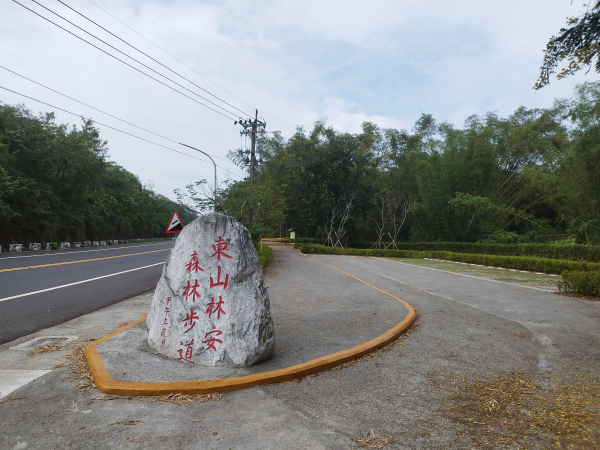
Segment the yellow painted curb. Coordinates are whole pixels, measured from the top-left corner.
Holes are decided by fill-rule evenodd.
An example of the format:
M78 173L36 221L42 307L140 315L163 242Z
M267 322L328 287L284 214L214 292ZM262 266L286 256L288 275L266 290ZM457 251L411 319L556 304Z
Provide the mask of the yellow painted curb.
M105 367L96 346L129 328L145 320L145 316L138 320L122 327L110 334L86 347L83 352L97 388L103 393L130 396L150 396L176 393L183 394L203 394L236 390L249 387L287 381L317 373L359 358L384 346L396 339L412 325L416 317L416 312L409 304L397 297L354 276L321 261L311 258L315 261L324 264L349 276L399 301L408 309L408 314L402 321L385 333L365 343L352 348L317 358L307 362L282 369L234 378L175 382L137 382L119 381L112 378Z

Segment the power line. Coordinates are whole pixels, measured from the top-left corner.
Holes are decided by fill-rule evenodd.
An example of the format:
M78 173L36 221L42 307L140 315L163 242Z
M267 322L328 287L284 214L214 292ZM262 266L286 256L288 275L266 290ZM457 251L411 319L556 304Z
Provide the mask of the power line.
M150 78L167 87L172 90L209 109L217 113L230 120L236 120L224 114L187 95L176 89L144 72L132 65L109 53L103 49L82 38L47 18L25 6L15 0L11 0L31 12L56 26L61 29L108 55L117 60Z
M243 103L250 108L255 109L253 107L222 87L217 84L181 60L146 37L106 10L101 7L97 4L91 0L88 1L100 9L131 30L149 42L153 45L173 58L191 70L211 83L238 100Z
M134 124L130 122L115 116L69 96L38 82L13 71L7 68L0 65L0 69L1 68L18 76L42 87L56 93L60 95L106 115L132 126L167 140L171 142L179 144L177 141L161 135L157 133ZM214 155L210 155L216 158L229 162L227 159Z
M88 119L92 122L111 129L127 135L155 145L183 155L187 156L191 158L196 159L202 162L209 163L208 161L198 158L188 154L163 145L138 136L132 134L127 132L108 125L101 123L90 118ZM48 106L52 108L56 109L83 119L86 118L83 116L64 109L50 104L26 95L4 87L0 85L0 88L13 93L24 97ZM223 170L229 170L222 167L215 164L215 165ZM239 178L243 178L241 176L235 175Z
M176 72L152 57L105 28L81 13L68 5L61 0L56 0L79 15L95 25L113 36L145 56L149 58L166 69L182 78L197 87L203 91L216 98L220 101L242 113L247 116L251 116L249 114L232 105L224 100L213 94L177 72Z
M122 51L79 26L65 18L59 14L45 6L41 4L36 0L32 0L32 1L48 11L72 25L85 33L89 35L125 56L162 77L170 81L180 87L186 90L217 107L235 116L237 114L225 108L198 94L190 89L179 83L171 79L154 69L145 64Z

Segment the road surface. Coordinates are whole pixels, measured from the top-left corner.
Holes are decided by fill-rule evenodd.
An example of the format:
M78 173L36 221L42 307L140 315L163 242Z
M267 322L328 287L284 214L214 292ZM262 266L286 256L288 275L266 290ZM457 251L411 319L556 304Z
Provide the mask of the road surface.
M277 338L287 332L298 334L296 344L303 347L329 340L333 347L346 343L348 335L370 327L392 327L399 319L381 310L389 297L365 290L365 285L349 274L405 300L420 311L420 324L408 335L377 356L297 381L224 392L221 400L180 406L144 398L107 396L93 389L83 393L75 389L77 381L67 380L69 368L58 365L70 350L34 356L8 349L34 337L24 337L0 346L0 378L4 369L21 369L29 375L0 407L0 448L54 449L63 448L87 450L113 448L140 449L245 449L340 450L359 449L370 432L387 439L384 449L394 449L600 448L600 413L595 405L600 404L600 303L522 287L373 258L344 256L304 255L279 245L265 272ZM119 322L139 318L149 310L149 294L124 301L35 335L77 335L81 344L116 330ZM334 326L342 321L345 329L336 333ZM307 314L320 314L317 320L307 320Z
M66 250L2 254L0 258L0 344L11 341L17 338L80 316L153 289L161 275L164 262L172 246L171 241Z

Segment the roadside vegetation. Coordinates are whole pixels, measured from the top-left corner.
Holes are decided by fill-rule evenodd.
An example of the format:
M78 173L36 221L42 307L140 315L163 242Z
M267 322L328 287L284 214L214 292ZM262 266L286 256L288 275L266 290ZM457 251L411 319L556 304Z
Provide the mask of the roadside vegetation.
M195 212L212 207L235 217L250 229L253 236L282 237L294 231L298 242L324 253L345 252L350 246L352 254L405 257L428 257L554 274L570 273L563 281L564 291L595 292L600 260L600 81L577 85L572 99L559 99L547 108L529 109L522 106L506 118L493 113L470 116L461 128L423 113L411 130L384 129L366 121L357 135L338 131L321 119L310 131L300 128L287 140L277 131L258 140L264 161L253 180L227 183L215 192L206 190L206 181L200 181L179 192L179 201ZM232 152L229 157L244 167L244 159ZM577 274L590 272L586 282Z
M306 251L343 252L351 246L353 254L380 256L433 258L562 275L561 290L597 296L600 265L600 81L578 85L572 99L557 100L549 108L529 109L522 107L506 118L493 113L469 117L461 129L423 113L411 130L383 129L365 121L359 134L342 133L321 120L308 132L301 127L287 140L277 131L258 139L258 150L264 157L254 180L228 181L214 190L202 179L177 192L178 204L155 192L132 174L108 159L107 144L89 121L77 128L56 124L52 113L36 117L22 107L0 105L0 221L0 243L73 241L159 237L175 208L185 224L204 211L214 210L233 216L249 229L257 249L261 237L283 237L293 230ZM243 167L245 161L232 151L229 157Z
M211 208L226 212L267 237L285 237L292 228L298 238L314 238L330 246L357 246L351 243L367 242L376 248L399 248L406 243L451 243L456 247L435 249L465 253L482 253L466 248L474 244L511 245L505 253L512 256L542 256L538 250L523 244L551 244L546 249L560 259L598 259L600 234L600 82L579 84L572 99L557 100L549 108L531 109L522 106L506 118L493 113L469 117L461 128L446 122L439 123L431 115L423 114L411 130L382 129L371 123L364 123L359 134L351 134L336 130L324 121L317 121L311 131L300 128L288 140L276 131L259 140L264 162L253 181L232 182L215 192L202 191L202 180L180 195L194 211ZM233 153L229 156L244 167L244 160Z
M0 224L0 244L5 247L12 243L49 242L165 237L164 230L176 208L185 225L195 217L167 198L154 192L150 186L144 186L136 176L108 159L107 142L102 140L98 130L87 120L79 127L57 124L53 114L35 116L22 106L0 105Z
M416 258L385 258L392 261L422 267L481 278L552 291L559 291L557 284L559 279L557 275L536 273L484 266L450 261Z
M257 254L259 258L261 267L264 269L267 264L271 260L273 252L271 248L267 245L262 243L257 246Z

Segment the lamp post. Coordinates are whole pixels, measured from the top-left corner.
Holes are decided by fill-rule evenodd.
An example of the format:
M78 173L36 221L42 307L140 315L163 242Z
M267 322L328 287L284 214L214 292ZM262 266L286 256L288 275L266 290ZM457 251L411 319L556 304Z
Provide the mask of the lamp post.
M215 199L216 201L217 185L217 174L216 165L213 158L208 154L203 151L191 146L186 144L181 143L179 144L188 147L197 151L207 156L212 161L214 168L214 191Z

